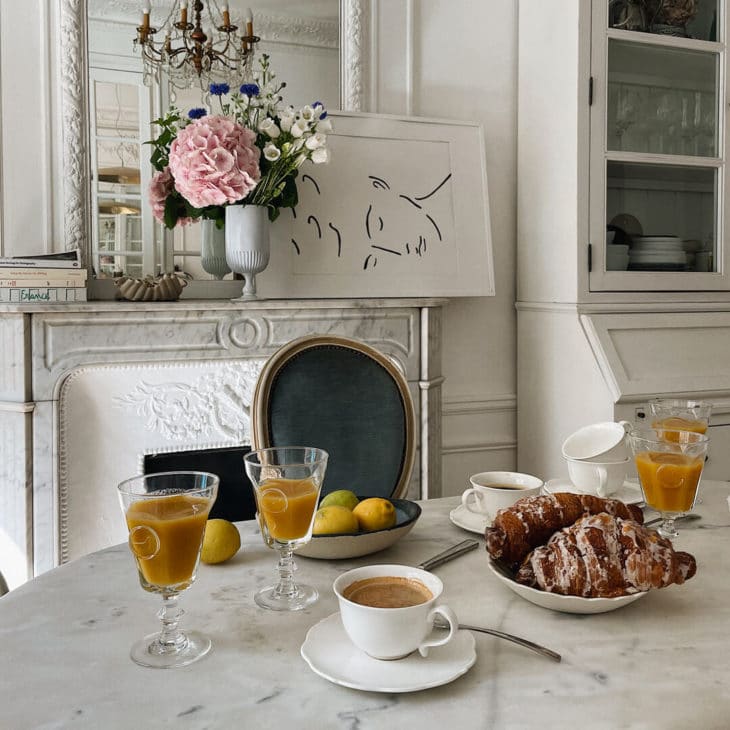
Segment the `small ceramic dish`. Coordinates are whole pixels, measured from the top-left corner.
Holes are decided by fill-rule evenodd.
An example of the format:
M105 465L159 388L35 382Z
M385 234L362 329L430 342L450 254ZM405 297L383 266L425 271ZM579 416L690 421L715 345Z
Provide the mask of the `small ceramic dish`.
M577 614L595 614L609 612L630 604L646 595L646 591L612 598L587 598L575 596L566 596L541 590L523 585L508 577L490 558L489 563L489 568L498 579L515 593L529 602L541 607L561 612Z
M313 535L310 542L296 551L296 556L301 556L318 559L341 559L357 557L371 554L388 548L410 532L420 516L421 508L417 503L402 499L390 499L396 509L396 523L394 527L380 530L350 534Z

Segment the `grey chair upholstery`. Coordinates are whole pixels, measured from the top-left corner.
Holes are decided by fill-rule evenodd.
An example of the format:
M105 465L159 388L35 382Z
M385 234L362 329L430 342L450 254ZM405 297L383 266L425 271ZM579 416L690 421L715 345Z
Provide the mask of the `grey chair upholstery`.
M373 348L355 340L331 336L308 336L294 341L277 351L267 362L258 380L253 399L252 438L254 449L278 445L313 446L325 449L330 454L322 495L338 489L348 489L360 496L402 497L406 491L414 463L415 422L413 405L405 378L393 362Z

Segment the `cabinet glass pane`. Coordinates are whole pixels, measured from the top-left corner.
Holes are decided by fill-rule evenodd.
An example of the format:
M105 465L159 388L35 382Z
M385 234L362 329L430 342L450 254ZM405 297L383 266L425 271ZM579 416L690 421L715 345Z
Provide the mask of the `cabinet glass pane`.
M715 271L715 254L717 207L717 170L713 168L614 162L607 162L606 220L607 224L606 267L608 271L624 270L645 271Z
M610 0L608 23L610 27L632 31L716 41L717 9L717 0Z
M607 144L608 151L625 151L710 157L717 156L718 110L717 106L718 58L717 54L641 44L609 39L608 55Z

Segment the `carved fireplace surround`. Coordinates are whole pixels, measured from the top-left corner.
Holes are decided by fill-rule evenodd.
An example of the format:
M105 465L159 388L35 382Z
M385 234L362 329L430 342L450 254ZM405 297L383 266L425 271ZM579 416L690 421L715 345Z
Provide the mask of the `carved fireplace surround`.
M114 486L124 478L143 471L144 455L249 444L249 409L255 380L266 358L289 340L310 333L329 333L359 338L388 355L407 375L420 423L419 454L408 494L412 498L436 497L441 494L441 309L446 300L432 299L347 300L263 301L243 304L212 300L157 303L92 302L69 305L0 305L0 341L4 350L0 376L0 466L3 478L0 490L0 569L12 587L67 560L126 539Z

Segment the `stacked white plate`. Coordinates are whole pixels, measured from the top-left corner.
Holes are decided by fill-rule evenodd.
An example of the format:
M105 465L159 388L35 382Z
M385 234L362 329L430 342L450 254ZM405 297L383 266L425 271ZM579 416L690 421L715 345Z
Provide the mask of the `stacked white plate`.
M684 270L687 263L687 258L682 239L677 236L635 236L629 255L629 268L635 270Z

